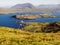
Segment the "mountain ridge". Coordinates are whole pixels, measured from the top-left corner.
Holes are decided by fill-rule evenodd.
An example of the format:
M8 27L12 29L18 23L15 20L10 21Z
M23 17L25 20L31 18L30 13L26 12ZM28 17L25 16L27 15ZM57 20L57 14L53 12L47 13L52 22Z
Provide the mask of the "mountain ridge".
M31 8L35 6L29 3L25 3L23 4L17 4L11 7L12 8L16 8L21 9L26 7Z
M12 13L13 11L13 13L18 12L50 12L55 13L56 12L60 12L60 7L59 9L60 5L60 4L50 4L40 5L36 6L30 3L25 3L23 4L17 4L9 8L6 8L5 10L1 8L0 9L1 10L2 10L2 13L5 12L7 13L8 12ZM6 10L7 10L7 11L6 12ZM0 11L0 12L1 12L1 11Z

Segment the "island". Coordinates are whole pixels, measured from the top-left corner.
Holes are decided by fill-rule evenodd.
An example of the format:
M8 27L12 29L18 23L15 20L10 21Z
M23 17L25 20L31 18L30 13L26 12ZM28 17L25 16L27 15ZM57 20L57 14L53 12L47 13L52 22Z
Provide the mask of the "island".
M36 19L39 18L39 15L30 15L27 14L23 15L16 15L11 17L18 19L30 20Z
M22 15L15 15L11 17L18 19L30 20L31 20L39 18L58 18L58 16L51 15L47 14L41 14L33 15L26 14Z

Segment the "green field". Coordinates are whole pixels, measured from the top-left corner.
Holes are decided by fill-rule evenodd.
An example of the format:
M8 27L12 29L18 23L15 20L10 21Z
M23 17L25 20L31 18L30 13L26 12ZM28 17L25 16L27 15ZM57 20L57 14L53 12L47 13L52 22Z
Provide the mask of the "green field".
M50 24L48 23L28 23L31 24L21 29L17 29L6 27L4 27L0 26L0 45L60 45L60 31L55 32L57 33L53 32L55 31L59 28L57 28L56 27L52 28L53 31L50 31L50 32L46 30L47 31L42 31L42 26L47 27L46 25ZM60 23L56 23L56 24L60 24ZM54 29L56 28L56 30L53 30ZM50 33L45 33L48 32ZM49 30L51 30L50 28ZM40 25L39 26L39 24L40 24ZM43 24L45 25L42 25ZM32 30L34 31L31 31Z

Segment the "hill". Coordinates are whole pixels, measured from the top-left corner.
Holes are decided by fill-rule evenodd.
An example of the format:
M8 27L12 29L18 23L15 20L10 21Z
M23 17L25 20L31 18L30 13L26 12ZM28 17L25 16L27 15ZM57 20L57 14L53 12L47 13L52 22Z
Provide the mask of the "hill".
M23 4L16 4L15 6L11 7L11 8L15 9L13 8L18 9L22 9L28 7L28 8L32 8L35 7L31 4L29 3L25 3Z
M16 5L11 7L11 9L14 9L12 10L23 12L21 11L26 12L36 12L40 10L37 8L35 8L37 7L29 3L25 3L23 4L16 4Z
M53 13L59 13L60 11L60 7L59 9L60 5L60 4L53 4L43 5L35 6L29 3L26 3L22 4L16 4L15 6L11 7L11 9L15 9L13 10L20 12L18 11L23 12L40 12Z
M25 31L22 29L17 29L13 28L3 27L0 26L0 45L60 45L60 33L59 32L55 33L44 33L42 32L38 33ZM30 26L31 31L32 30L36 30L35 29L38 30L41 28L41 27L38 26L37 23L30 23L33 24L25 28L27 31ZM34 27L31 26L33 25ZM42 22L41 24L43 24ZM46 24L48 24L47 22ZM36 26L34 26L34 25L35 25ZM33 29L32 29L32 28L33 28ZM39 29L38 29L38 28L39 28Z
M10 13L23 12L40 12L52 14L53 13L60 13L60 7L59 9L60 5L60 4L54 4L48 5L50 4L46 5L44 5L34 6L33 4L27 3L23 3L25 4L17 4L7 9L8 8L0 8L0 13Z
M16 11L12 11L14 10L8 8L4 8L0 7L0 14L4 14L13 13Z
M51 5L47 4L49 5L40 5L37 7L41 10L40 11L44 12L48 12L55 13L60 12L60 7L59 9L60 5L60 4L49 4Z

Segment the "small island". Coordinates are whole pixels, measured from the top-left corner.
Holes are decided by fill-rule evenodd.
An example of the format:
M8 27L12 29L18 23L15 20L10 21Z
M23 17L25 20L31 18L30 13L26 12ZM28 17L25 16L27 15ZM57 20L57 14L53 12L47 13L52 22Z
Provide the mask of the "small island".
M27 14L23 15L16 15L11 17L18 19L30 20L36 19L39 18L39 15L30 15Z
M16 15L11 17L18 19L30 20L36 19L39 18L58 18L58 16L55 16L47 14L43 14L37 15L39 14L35 15L23 14L25 15Z

